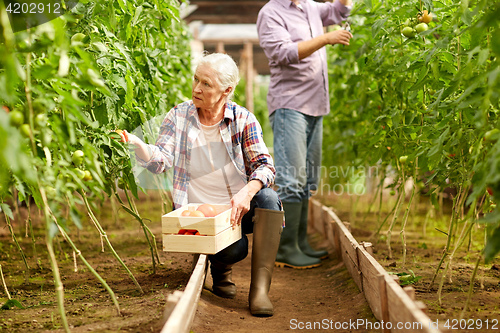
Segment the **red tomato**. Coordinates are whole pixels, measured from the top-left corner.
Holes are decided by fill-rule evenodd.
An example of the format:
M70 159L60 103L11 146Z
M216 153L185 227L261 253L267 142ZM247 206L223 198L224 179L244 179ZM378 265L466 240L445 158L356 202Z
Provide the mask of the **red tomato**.
M491 187L487 187L487 191L490 196L493 196L493 191Z
M210 204L201 204L197 209L197 211L201 212L207 217L213 217L217 215L217 214L216 210L214 206Z
M181 216L185 216L183 217L187 216L190 216L191 212L188 210L184 210L180 215Z
M192 217L205 217L204 213L200 211L196 210L198 211L195 211L191 212L189 216Z

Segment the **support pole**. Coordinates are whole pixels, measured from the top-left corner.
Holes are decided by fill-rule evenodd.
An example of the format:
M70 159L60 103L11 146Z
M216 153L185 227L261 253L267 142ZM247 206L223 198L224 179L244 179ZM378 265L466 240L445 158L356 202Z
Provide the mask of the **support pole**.
M253 71L254 73L253 66L253 44L250 42L246 42L244 46L244 50L246 59L246 66L245 70L246 82L246 89L245 93L246 99L246 107L250 112L254 112L253 89L253 84L254 78Z

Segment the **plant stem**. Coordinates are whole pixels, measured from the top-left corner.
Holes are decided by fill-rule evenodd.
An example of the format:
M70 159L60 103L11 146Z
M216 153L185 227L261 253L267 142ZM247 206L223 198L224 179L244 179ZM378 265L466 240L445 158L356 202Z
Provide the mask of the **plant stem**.
M3 214L10 232L13 240L20 253L26 269L25 277L25 281L28 282L29 271L30 267L29 266L25 255L15 235L14 230L10 222L10 218L5 214Z
M391 243L390 245L392 232L393 229L398 216L399 209L401 205L401 204L404 200L405 194L405 180L404 167L402 170L402 182L400 186L400 194L396 203L396 208L389 228L387 234L387 244L389 252L388 258L392 259L392 252Z
M379 185L381 189L380 192L379 206L378 211L377 224L381 223L380 222L381 213L383 200L383 185L385 178L385 174L386 176L385 170L384 170L382 178ZM378 234L379 230L377 233Z
M119 316L121 314L119 305L114 293L106 282L93 268L86 260L81 253L81 252L75 245L69 236L63 228L59 224L56 218L49 209L49 213L52 218L53 222L55 223L59 230L71 247L76 254L82 261L89 270L101 283L108 292L116 308Z
M414 182L410 198L403 218L403 222L402 226L401 233L403 240L403 267L405 266L407 250L406 245L406 234L405 230L407 223L408 218L411 207L412 201L415 194L417 185L416 184L415 179Z
M11 297L6 284L3 273L1 263L0 265L0 274L4 288L6 293L9 300L11 299Z
M106 232L105 232L93 213L89 203L86 196L84 192L80 192L83 199L88 212L89 216L93 222L101 236L101 242L103 238L110 249L113 255L119 262L125 270L136 286L139 291L144 295L144 292L132 273L119 256L112 245L107 236Z
M479 255L476 261L476 262L470 282L466 303L460 315L460 320L464 318L465 313L466 313L469 306L471 300L474 287L474 283L479 265L481 259L481 255Z
M46 223L46 246L49 254L49 258L53 274L58 306L59 311L64 328L66 332L70 332L70 331L65 312L64 301L64 288L60 276L59 268L57 262L54 251L53 247L52 238L49 232L50 228L50 220L49 218L50 214L49 207L44 189L40 187L40 192L43 202L43 206Z
M27 221L27 225L29 228L30 233L32 242L33 252L36 265L41 269L41 265L39 264L36 246L36 240L34 234L32 223L30 207L30 198L31 197L27 196L26 200L28 215Z
M362 222L362 225L364 225L364 223L371 210L372 207L376 200L378 196L378 194L382 186L382 184L380 184L377 188L376 193L375 193L373 198L369 206L367 211L364 215Z
M160 263L160 261L156 244L156 239L154 235L147 226L142 219L139 214L137 208L132 200L129 195L127 190L125 190L126 197L130 208L125 207L122 203L122 205L126 211L130 214L135 217L142 227L151 252L153 268L153 273L156 273L156 265L155 256L158 263Z

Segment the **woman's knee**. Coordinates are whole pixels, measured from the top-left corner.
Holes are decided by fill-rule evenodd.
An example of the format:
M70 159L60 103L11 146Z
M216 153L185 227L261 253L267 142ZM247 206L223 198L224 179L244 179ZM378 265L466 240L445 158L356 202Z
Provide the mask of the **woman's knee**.
M281 203L278 195L272 188L266 187L267 188L262 188L254 197L255 203L255 207L265 209L277 210L281 210Z

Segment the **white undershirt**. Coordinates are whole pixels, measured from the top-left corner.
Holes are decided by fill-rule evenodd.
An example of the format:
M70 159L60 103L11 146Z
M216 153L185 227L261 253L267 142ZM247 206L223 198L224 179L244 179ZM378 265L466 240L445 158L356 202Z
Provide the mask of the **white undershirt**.
M230 158L222 138L218 124L211 126L206 126L201 124L202 130L194 142L191 152L190 167L189 166L190 180L188 186L188 203L196 203L229 204L232 197L247 184L240 175Z

